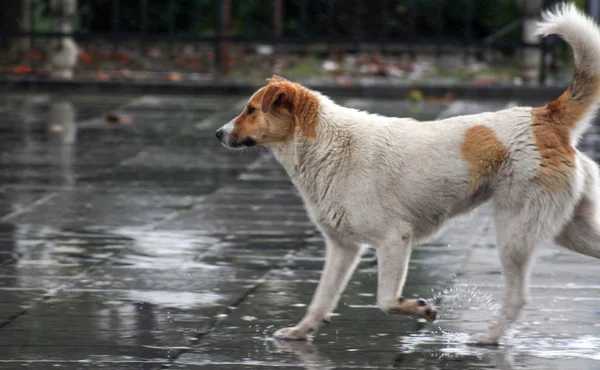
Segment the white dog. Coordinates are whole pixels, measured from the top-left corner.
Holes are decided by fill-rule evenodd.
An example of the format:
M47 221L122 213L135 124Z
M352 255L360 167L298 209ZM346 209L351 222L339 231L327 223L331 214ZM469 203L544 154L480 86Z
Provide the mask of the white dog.
M268 79L268 85L256 92L240 115L217 131L216 135L225 146L232 148L260 145L269 149L283 166L300 192L310 216L325 236L327 249L325 266L316 292L304 318L296 326L276 331L275 338L304 340L329 318L366 245L377 249L378 267L377 305L386 313L415 315L433 321L438 313L424 300L405 299L401 296L412 245L432 235L450 218L491 200L495 207L495 221L498 232L497 242L506 281L506 288L501 317L491 325L488 333L475 336L478 343L497 343L528 301L528 272L533 249L545 239L553 238L557 243L576 252L600 258L600 237L598 168L594 162L576 149L575 145L587 127L600 100L600 31L594 22L571 5L562 4L555 12L546 13L539 27L539 35L557 34L564 38L574 49L575 73L573 85L559 98L543 107L517 107L497 112L457 117L426 123L404 118L389 118L339 106L327 97L277 76Z

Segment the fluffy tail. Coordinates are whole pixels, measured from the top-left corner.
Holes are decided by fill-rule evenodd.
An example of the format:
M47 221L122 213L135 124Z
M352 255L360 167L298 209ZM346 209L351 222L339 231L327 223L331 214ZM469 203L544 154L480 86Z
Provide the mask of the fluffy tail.
M573 49L575 66L574 79L571 86L566 92L553 102L547 105L548 113L553 117L553 121L568 126L572 140L576 141L586 130L600 102L600 30L594 21L576 8L574 4L562 3L553 10L544 13L541 21L538 25L537 34L541 36L547 36L551 34L556 34L565 40Z

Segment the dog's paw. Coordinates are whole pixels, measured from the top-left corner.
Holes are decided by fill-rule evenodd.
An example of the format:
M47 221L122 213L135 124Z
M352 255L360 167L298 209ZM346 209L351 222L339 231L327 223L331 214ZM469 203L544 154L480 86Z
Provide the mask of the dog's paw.
M478 333L480 334L475 334L470 336L468 340L469 344L485 346L497 346L498 344L498 339L496 336L492 336L488 333Z
M438 315L436 308L432 305L428 304L426 300L422 299L419 299L416 301L418 306L416 310L417 310L418 317L419 316L423 318L429 322L433 322L437 319Z
M274 338L278 339L291 340L306 340L309 333L309 331L301 329L297 327L290 327L284 328L278 330L273 334Z
M434 322L438 316L436 308L423 299L406 299L401 297L397 299L397 301L390 305L380 305L381 309L388 314L400 314L416 316L424 319L430 322Z

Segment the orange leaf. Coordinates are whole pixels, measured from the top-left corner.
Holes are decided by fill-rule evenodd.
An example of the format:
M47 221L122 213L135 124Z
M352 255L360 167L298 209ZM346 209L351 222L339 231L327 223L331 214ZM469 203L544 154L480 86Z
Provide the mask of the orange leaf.
M25 57L31 59L37 60L41 60L45 59L45 54L38 50L32 49L26 53Z
M32 67L28 65L22 64L18 65L13 68L13 73L18 74L31 74L33 71Z
M125 78L133 78L133 74L130 70L126 69L120 69L118 72L120 76L124 77Z
M110 76L107 74L103 72L97 72L94 76L95 79L99 81L106 81L110 80Z
M85 63L91 63L94 61L94 57L89 53L84 51L85 52L81 52L79 55L80 60L84 62Z
M174 72L170 72L168 76L168 80L172 82L178 82L182 81L182 76L180 73Z
M454 94L451 92L447 92L444 96L442 100L446 102L450 102L450 101L454 100Z
M124 124L131 124L133 121L133 116L130 114L124 114L120 116L120 122Z
M130 62L132 58L128 54L121 52L115 52L112 54L112 58L116 60L122 61L126 63Z
M105 118L107 122L112 123L119 123L119 118L115 113L111 112L107 112L105 115Z
M437 104L441 102L441 99L436 97L429 97L425 98L425 101L430 104Z

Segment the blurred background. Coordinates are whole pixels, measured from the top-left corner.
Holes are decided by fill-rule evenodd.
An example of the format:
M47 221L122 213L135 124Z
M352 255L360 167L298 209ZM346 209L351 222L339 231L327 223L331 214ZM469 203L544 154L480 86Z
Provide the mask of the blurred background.
M555 0L283 0L137 0L2 0L0 15L0 73L10 78L70 78L103 81L165 81L175 83L192 83L216 81L260 83L273 73L310 83L315 81L345 86L359 83L406 84L565 84L570 78L568 48L551 37L543 41L533 35L532 25L542 9L553 6ZM595 18L600 15L598 0L576 0L577 4Z

